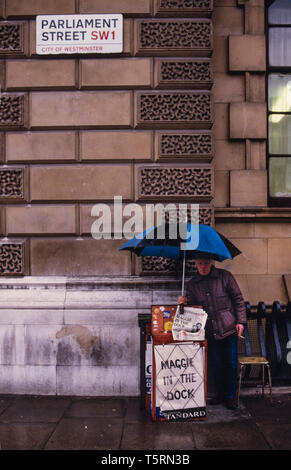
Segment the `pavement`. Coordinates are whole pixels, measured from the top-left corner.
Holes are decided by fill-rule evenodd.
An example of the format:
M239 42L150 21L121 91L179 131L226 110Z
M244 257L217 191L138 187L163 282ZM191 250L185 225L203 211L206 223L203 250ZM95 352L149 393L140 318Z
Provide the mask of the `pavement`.
M79 397L57 396L30 396L0 395L0 442L2 451L9 450L87 450L104 451L145 451L166 450L179 451L210 450L291 450L291 394L279 388L273 395L273 400L271 404L266 390L264 398L258 391L243 394L238 409L229 411L224 405L207 405L207 417L206 421L170 422L152 421L149 412L141 409L139 397ZM0 459L4 456L5 452L0 452Z

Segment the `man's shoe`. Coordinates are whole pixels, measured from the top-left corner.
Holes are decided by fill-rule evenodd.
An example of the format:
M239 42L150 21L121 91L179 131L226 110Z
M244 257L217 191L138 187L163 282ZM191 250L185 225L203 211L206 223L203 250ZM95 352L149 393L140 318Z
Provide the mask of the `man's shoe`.
M209 404L212 405L216 405L220 404L224 402L224 398L219 396L215 396L217 397L212 397L214 398L210 399Z
M227 408L233 410L237 409L238 406L237 401L235 398L228 398L225 400L225 404Z

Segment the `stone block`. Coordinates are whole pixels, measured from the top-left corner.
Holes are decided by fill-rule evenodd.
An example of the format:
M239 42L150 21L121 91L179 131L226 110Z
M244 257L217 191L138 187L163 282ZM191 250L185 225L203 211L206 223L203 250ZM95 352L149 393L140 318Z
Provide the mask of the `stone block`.
M221 233L228 238L248 238L255 237L255 224L251 222L246 223L244 222L218 222L215 224L215 228ZM259 238L263 238L263 236L259 237L258 235Z
M154 304L153 300L154 292L152 289L136 290L134 288L128 289L117 289L113 287L109 289L97 289L89 291L79 290L68 290L66 294L65 306L65 310L88 309L96 309L96 307L103 309L111 309L113 304L115 308L124 309L146 309L148 310L152 304ZM122 257L125 253L120 252L117 256ZM114 277L109 280L114 282ZM66 321L69 322L68 317L66 317ZM105 243L109 241L106 239Z
M224 140L216 140L214 144L215 150L215 154L214 165L216 170L221 170L244 169L245 167L245 143L243 142Z
M265 36L250 35L246 34L244 35L233 35L229 36L229 70L233 72L244 71L262 72L266 70L266 40Z
M0 295L1 311L17 309L19 312L25 305L25 309L29 309L33 310L36 308L43 310L54 309L62 309L65 303L66 291L62 288L52 289L54 290L37 288L33 289L14 289L10 288L4 289L4 288L0 290ZM26 313L26 318L30 318L30 314ZM15 285L15 280L13 280L13 284Z
M112 13L119 13L127 15L138 16L145 16L150 15L151 11L151 0L110 0L110 2L107 0L80 0L79 5L79 12L83 14L84 13L90 13L94 14L105 13L103 14Z
M112 200L115 195L121 196L125 199L131 199L133 194L131 169L131 165L101 165L67 166L62 165L58 166L37 166L31 167L31 201L76 200Z
M136 126L141 127L148 127L175 128L208 129L212 127L213 111L212 95L208 92L201 91L193 92L181 92L136 92L135 97L135 118Z
M214 8L213 17L212 15L213 23L214 35L217 36L242 35L244 32L244 12L242 8L237 8L237 5L231 6L225 5L227 6L218 6Z
M229 137L233 139L267 139L267 112L265 103L255 103L243 102L241 103L231 103L229 109Z
M228 140L229 130L229 105L225 103L215 103L214 106L214 116L213 133L216 139L224 140Z
M213 203L215 207L225 207L229 206L229 171L215 171L214 176L215 186Z
M185 20L177 19L161 19L157 20L135 20L135 54L142 55L175 56L186 56L207 57L211 55L213 46L212 29L212 22L208 19L189 19Z
M243 75L232 75L225 73L214 73L214 84L212 90L215 103L240 102L244 100L245 94L245 83Z
M38 89L47 88L45 89L58 88L62 89L75 87L75 60L43 60L39 61L32 59L27 59L25 60L11 60L7 61L6 70L6 84L7 90L15 90Z
M11 58L22 57L28 54L29 38L29 27L28 22L20 21L6 21L0 23L0 57Z
M55 328L53 343L55 347L53 349L56 354L52 355L51 361L55 360L58 366L77 366L81 365L88 366L93 365L101 367L118 366L133 366L136 362L135 358L139 347L139 336L136 325L123 325L120 321L118 324L88 325L83 322L80 324L61 326ZM36 333L42 329L43 333L39 340L32 338L28 340L36 352L31 356L37 356L37 343L44 345L47 341L44 326L35 328L31 327ZM35 363L39 363L39 359L35 359ZM52 351L52 346L47 347Z
M230 177L230 205L233 207L263 207L267 206L267 174L266 170L232 170Z
M76 209L74 205L67 205L63 206L51 205L47 206L43 205L34 205L30 206L6 206L6 230L8 235L17 235L21 234L25 235L32 234L41 234L45 235L52 234L76 234Z
M276 238L291 238L291 224L290 220L287 222L266 222L256 223L255 226L255 231L254 235L257 237Z
M284 282L286 289L287 293L288 301L291 301L291 274L284 274L283 276Z
M214 73L224 73L228 72L228 42L227 37L223 36L214 36L214 43L212 59L213 63L213 69Z
M203 17L210 17L212 13L213 9L213 0L205 2L188 2L186 1L176 2L160 0L154 0L154 11L157 16L180 16L185 17L189 16L202 18Z
M6 166L2 166L0 169L0 197L2 202L8 202L13 203L22 202L28 198L27 190L28 188L28 173L26 167L15 166L11 167Z
M100 396L138 396L139 392L139 366L124 366L101 367L91 366L83 366L57 366L57 394L62 395Z
M9 0L6 4L6 17L29 17L37 15L52 14L56 15L57 14L75 14L75 0L31 0L27 2L23 2L22 0Z
M211 132L203 131L159 131L155 132L155 160L168 161L187 160L209 162L213 159L213 137Z
M155 88L171 89L211 89L213 81L212 65L210 59L171 59L165 58L163 59L155 59L154 64Z
M30 366L26 365L3 365L0 369L0 394L17 394L24 395L28 394L41 395L56 395L56 366L52 365L40 366L34 365Z
M266 305L271 305L276 299L282 304L286 304L288 301L288 299L282 276L281 274L274 275L270 274L265 275L247 275L247 279L249 290L249 302L253 305L257 305L259 301L264 301Z
M81 131L80 136L80 154L82 160L120 160L124 161L129 160L152 160L152 132L148 131Z
M132 122L131 111L131 93L123 91L109 92L102 92L84 91L72 92L67 91L63 92L31 92L31 128L45 128L86 127L96 127L100 126L117 127L130 127Z
M5 137L6 143L6 159L8 162L35 161L49 161L51 162L61 160L73 161L76 157L76 137L74 132L39 132L7 132Z
M41 276L45 275L54 276L87 276L106 275L110 276L115 275L130 275L130 253L122 253L118 251L124 241L116 240L95 240L91 238L89 239L31 239L31 274L34 276Z
M263 102L265 101L266 83L265 74L255 73L246 73L246 101L255 102Z
M268 272L274 274L291 274L291 263L290 259L291 245L291 238L273 238L268 240Z
M239 274L267 274L268 264L268 242L266 239L242 238L231 238L232 243L239 248L242 253L236 257L232 260L226 260L222 263L221 263L220 267L224 268L228 267L228 268L234 275Z
M29 366L47 366L56 365L58 341L56 336L58 331L61 329L61 325L26 325L25 328L24 351L24 363Z
M61 301L59 307L55 306L55 309L50 309L42 308L44 309L34 308L20 308L16 309L12 308L1 308L0 324L7 325L16 325L20 326L33 325L62 325L64 318L64 311L62 308L63 305ZM36 291L36 298L38 295L38 291ZM52 292L52 297L55 292ZM37 302L35 299L35 306Z
M27 128L28 122L29 107L28 96L27 94L18 94L14 93L9 94L3 93L1 96L0 121L0 129L5 130L23 129Z
M4 220L5 214L4 207L0 207L0 236L3 236L5 232L5 218Z
M141 232L147 228L146 224L148 216L149 219L148 226L154 226L154 211L149 208L151 216L146 214L146 205L137 204L123 204L123 206L116 204L115 208L113 204L107 204L110 210L109 217L109 234L110 236L112 231L116 232L116 237L123 234L128 239L133 238L134 235ZM98 223L98 219L102 217L102 213L97 211L96 205L88 204L80 204L80 233L90 235L92 230L94 231L94 222ZM106 231L104 227L101 229L98 224L97 232L102 231ZM91 215L93 207L94 208L93 213L95 215ZM114 222L114 218L116 218L118 222ZM101 205L100 210L103 209ZM120 221L120 228L119 225L119 219ZM133 217L135 221L132 220ZM133 229L135 233L132 232ZM153 221L153 223L149 222Z
M81 88L88 89L93 88L95 89L100 87L103 88L150 88L152 84L152 79L151 60L150 58L110 59L99 59L85 59L80 61L81 73Z
M5 148L5 134L1 132L0 133L0 164L4 162Z

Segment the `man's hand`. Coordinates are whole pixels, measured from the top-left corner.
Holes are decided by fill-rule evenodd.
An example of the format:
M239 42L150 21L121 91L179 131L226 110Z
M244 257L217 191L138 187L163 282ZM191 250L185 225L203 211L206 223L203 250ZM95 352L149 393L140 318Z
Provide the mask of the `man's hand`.
M240 324L236 324L236 330L239 337L241 337L244 330L244 325Z
M186 306L187 302L187 298L184 296L180 296L178 299L178 304L185 304Z

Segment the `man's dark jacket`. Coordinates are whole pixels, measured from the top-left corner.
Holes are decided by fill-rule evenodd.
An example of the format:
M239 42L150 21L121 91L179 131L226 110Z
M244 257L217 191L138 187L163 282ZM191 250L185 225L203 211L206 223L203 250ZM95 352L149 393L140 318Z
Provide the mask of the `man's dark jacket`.
M201 305L208 315L206 327L206 337L209 338L213 337L218 340L223 339L236 331L235 324L246 324L246 313L245 304L239 286L231 273L223 269L218 269L212 265L210 273L206 276L201 275L197 272L187 284L186 289L187 305Z

